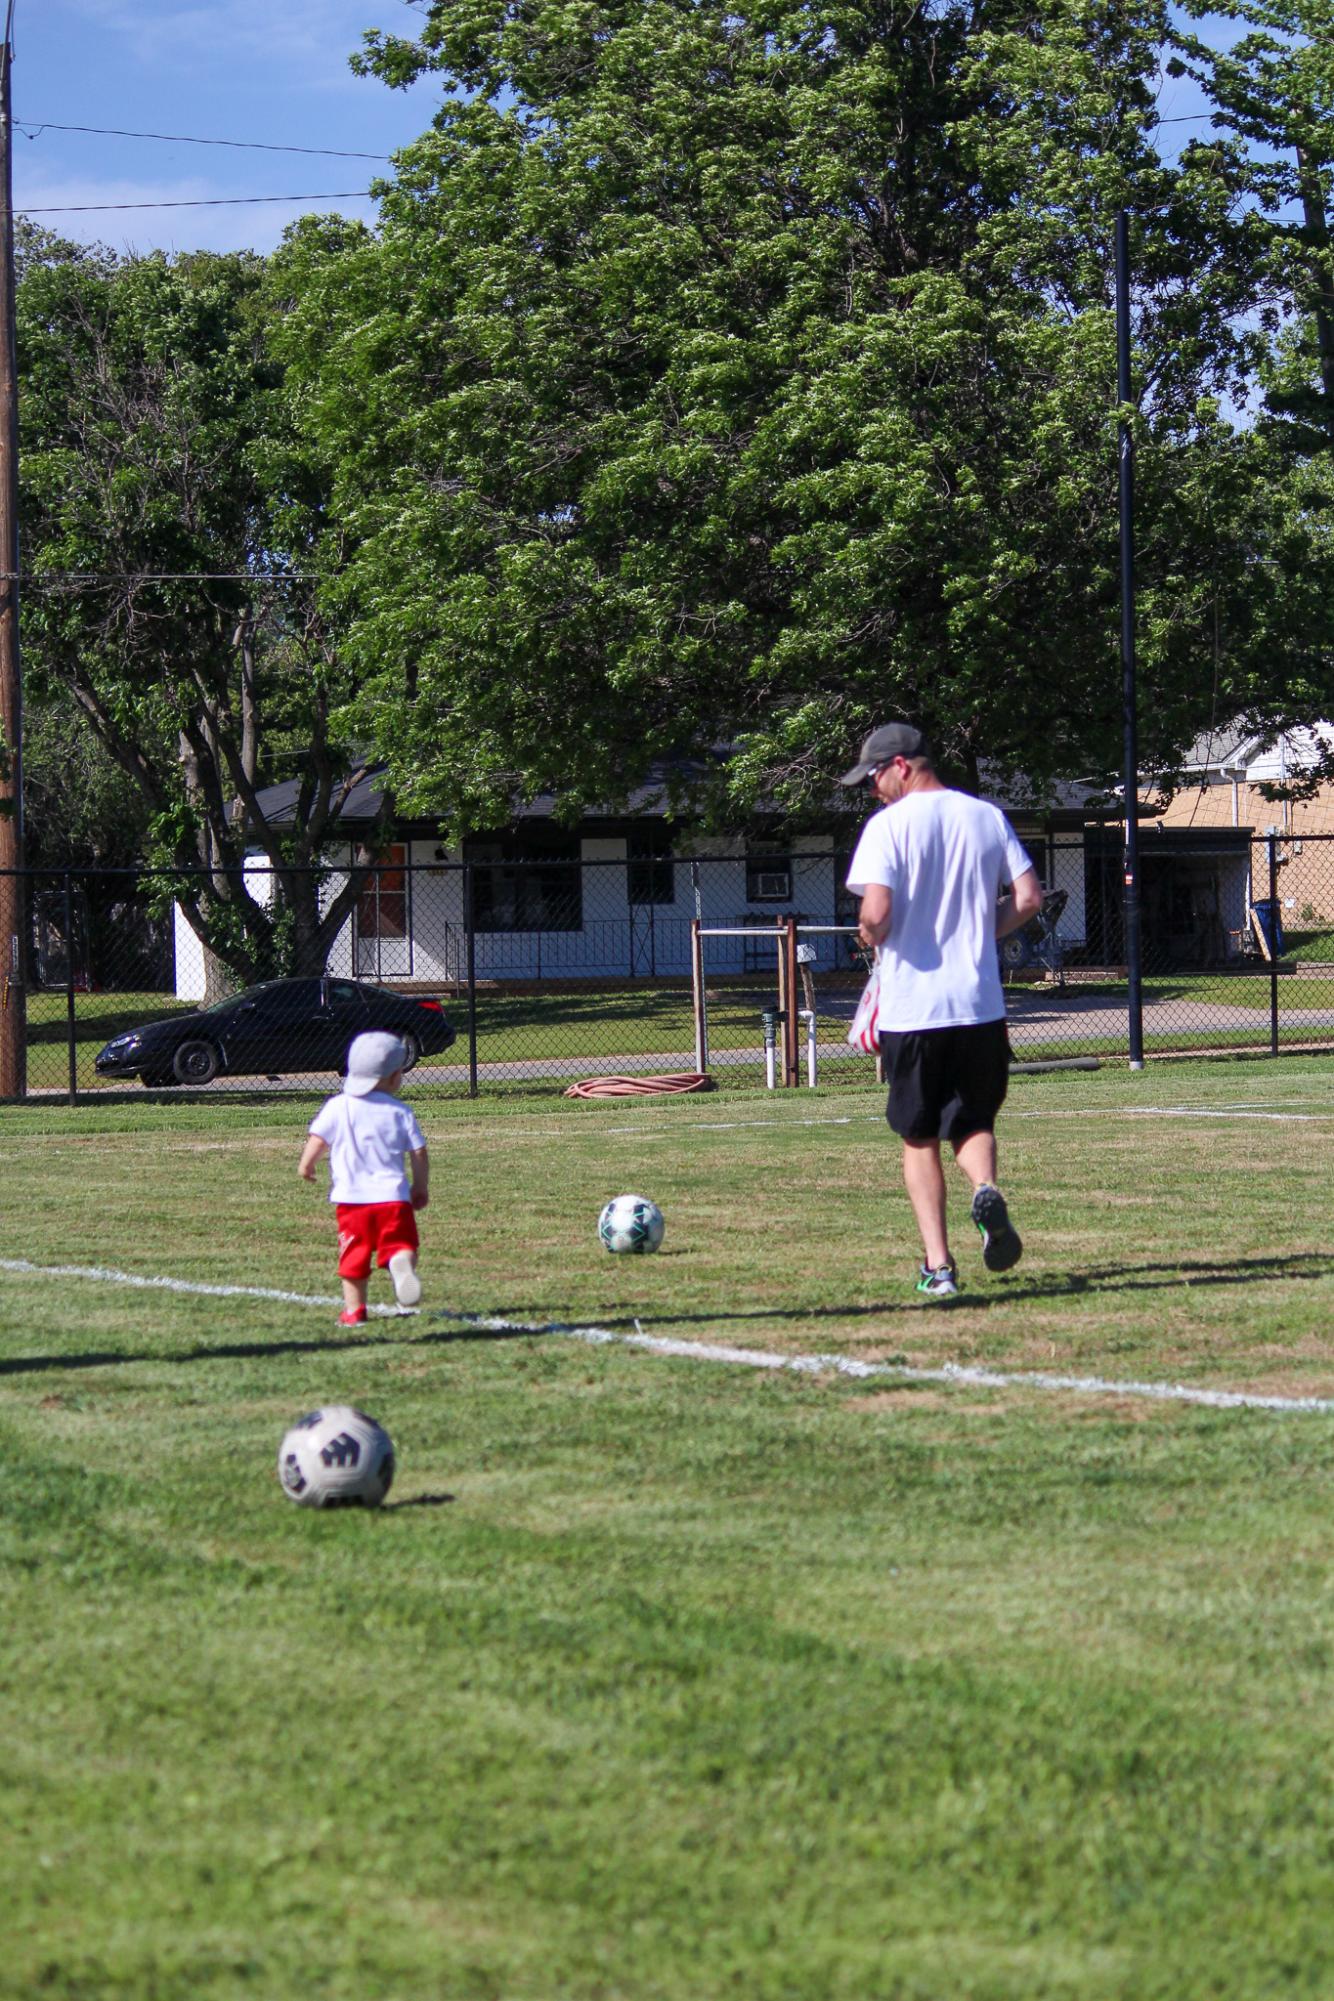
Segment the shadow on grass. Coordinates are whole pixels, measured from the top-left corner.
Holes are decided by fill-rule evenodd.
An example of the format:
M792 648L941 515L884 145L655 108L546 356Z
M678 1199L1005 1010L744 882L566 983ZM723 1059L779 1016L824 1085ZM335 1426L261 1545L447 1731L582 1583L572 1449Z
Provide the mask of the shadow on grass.
M1108 1294L1166 1291L1182 1287L1244 1286L1265 1278L1306 1281L1334 1275L1334 1255L1300 1252L1280 1259L1249 1258L1223 1263L1190 1262L1100 1266L1056 1280L1000 1281L1002 1291L924 1302L912 1294L866 1304L780 1308L771 1307L704 1313L653 1313L648 1329L634 1315L602 1315L592 1311L577 1322L553 1321L549 1305L535 1325L496 1328L461 1322L410 1335L395 1333L394 1344L422 1347L525 1340L594 1325L610 1330L652 1332L668 1328L705 1325L871 1319L927 1311L990 1310L998 1306ZM371 1322L366 1330L302 1340L253 1341L194 1346L175 1355L158 1351L106 1351L0 1358L0 1377L145 1363L167 1364L342 1352L375 1346L385 1337L375 1330L401 1322ZM497 1319L534 1310L513 1306L493 1312Z
M1334 1255L1300 1252L1289 1257L1235 1260L1225 1264L1190 1260L1160 1264L1100 1266L1055 1279L1026 1281L1006 1278L995 1281L1002 1289L984 1294L965 1291L955 1298L924 1302L911 1293L893 1300L856 1305L761 1308L703 1313L651 1313L651 1328L729 1323L858 1319L923 1311L989 1310L1000 1305L1078 1297L1101 1292L1112 1294L1167 1290L1183 1286L1232 1286L1250 1284L1262 1278L1310 1280L1334 1275ZM441 1343L521 1338L529 1331L463 1326L419 1337ZM644 1316L617 1314L606 1316L592 1312L587 1321L612 1331L651 1331L641 1326ZM517 1316L535 1309L496 1309L496 1317ZM547 1321L549 1331L559 1332L564 1323Z

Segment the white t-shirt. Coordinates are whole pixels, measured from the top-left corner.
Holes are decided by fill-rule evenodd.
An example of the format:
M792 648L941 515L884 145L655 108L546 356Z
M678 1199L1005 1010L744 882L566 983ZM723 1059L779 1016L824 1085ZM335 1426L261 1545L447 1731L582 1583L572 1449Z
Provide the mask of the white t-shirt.
M1000 891L1032 868L1032 862L998 808L950 788L910 793L874 814L863 830L848 873L848 888L859 895L872 883L888 887L892 895L890 929L879 949L881 987L879 1021L882 1030L905 1031L983 1023L1004 1018L1005 1009L995 937L995 912Z
M405 1165L405 1154L422 1149L426 1143L416 1116L408 1106L387 1092L376 1090L359 1097L344 1093L328 1099L310 1124L309 1131L330 1146L331 1203L381 1203L410 1200L411 1180Z

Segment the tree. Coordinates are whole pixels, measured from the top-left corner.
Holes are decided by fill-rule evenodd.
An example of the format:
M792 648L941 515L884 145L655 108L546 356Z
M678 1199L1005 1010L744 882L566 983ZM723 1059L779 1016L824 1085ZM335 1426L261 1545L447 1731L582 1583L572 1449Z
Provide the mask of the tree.
M1305 595L1299 627L1324 634L1293 673L1250 704L1252 718L1276 736L1292 722L1326 719L1334 712L1334 598L1328 581L1334 538L1334 143L1334 0L1243 0L1227 9L1225 38L1180 32L1172 69L1194 75L1213 105L1212 132L1190 151L1219 163L1246 212L1252 253L1248 266L1253 322L1264 334L1252 382L1256 445L1268 454L1269 484L1276 511L1274 546L1287 548L1296 562L1283 594L1285 614ZM1334 777L1333 754L1284 788L1273 788L1275 796L1308 796ZM1186 12L1207 22L1212 10L1196 1Z
M1213 104L1214 139L1200 146L1226 156L1232 179L1264 226L1257 234L1265 252L1254 288L1276 346L1266 357L1262 378L1269 415L1279 420L1289 449L1334 452L1334 83L1334 0L1241 0L1227 9L1228 23L1243 22L1249 31L1219 47L1198 36L1183 33L1172 67L1199 80ZM1187 14L1207 18L1213 9L1195 0Z
M148 813L141 793L104 747L82 710L61 698L61 692L48 684L41 699L28 701L25 713L24 746L25 804L29 822L27 861L31 869L131 867L141 861Z
M339 752L329 719L345 693L345 676L312 585L324 554L318 473L295 441L284 405L282 371L267 349L265 267L252 256L122 259L27 231L22 240L18 338L21 382L21 502L28 573L24 634L28 680L37 717L73 707L138 799L144 857L157 871L162 898L176 901L208 950L243 982L290 970L318 971L366 876L368 853L331 894L323 861L343 801L366 767ZM301 778L294 821L274 827L259 808L260 788L294 766ZM270 861L278 894L267 907L249 894L243 862L257 848ZM49 828L37 822L35 840L49 844Z
M553 789L567 809L624 795L650 765L737 743L720 811L766 796L794 810L827 797L828 775L865 722L900 709L925 721L967 778L984 760L1036 782L1119 764L1114 380L1110 253L1113 212L1130 201L1156 219L1138 244L1139 431L1146 755L1164 761L1197 730L1212 688L1235 706L1312 638L1289 625L1284 582L1319 551L1297 522L1274 557L1268 462L1217 413L1256 365L1239 254L1250 226L1211 158L1163 167L1149 140L1167 17L1156 3L1108 9L1073 0L722 6L714 0L482 0L466 10L434 6L417 41L371 35L364 65L394 85L436 69L449 93L431 131L401 157L377 239L293 245L296 305L277 333L311 434L335 472L330 505L348 540L334 605L359 682L347 719L387 762L404 802L463 831L506 817L516 797Z

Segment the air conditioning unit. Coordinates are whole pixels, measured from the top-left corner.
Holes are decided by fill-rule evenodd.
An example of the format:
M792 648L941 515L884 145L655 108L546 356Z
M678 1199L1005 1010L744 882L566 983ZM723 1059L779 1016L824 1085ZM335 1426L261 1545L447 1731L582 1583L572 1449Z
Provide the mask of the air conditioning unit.
M789 900L791 896L791 871L783 870L756 873L754 895L757 900Z

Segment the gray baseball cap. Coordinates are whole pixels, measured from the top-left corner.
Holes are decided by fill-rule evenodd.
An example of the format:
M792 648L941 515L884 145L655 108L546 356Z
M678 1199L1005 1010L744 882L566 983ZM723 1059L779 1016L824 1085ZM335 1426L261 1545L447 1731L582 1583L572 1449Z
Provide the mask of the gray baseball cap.
M383 1078L406 1065L406 1052L400 1039L387 1031L367 1031L355 1037L348 1048L344 1092L349 1095L364 1096L375 1090Z
M871 732L862 744L859 762L839 779L842 786L860 785L872 771L887 764L898 755L908 759L929 756L928 740L913 726L899 721L880 726Z

